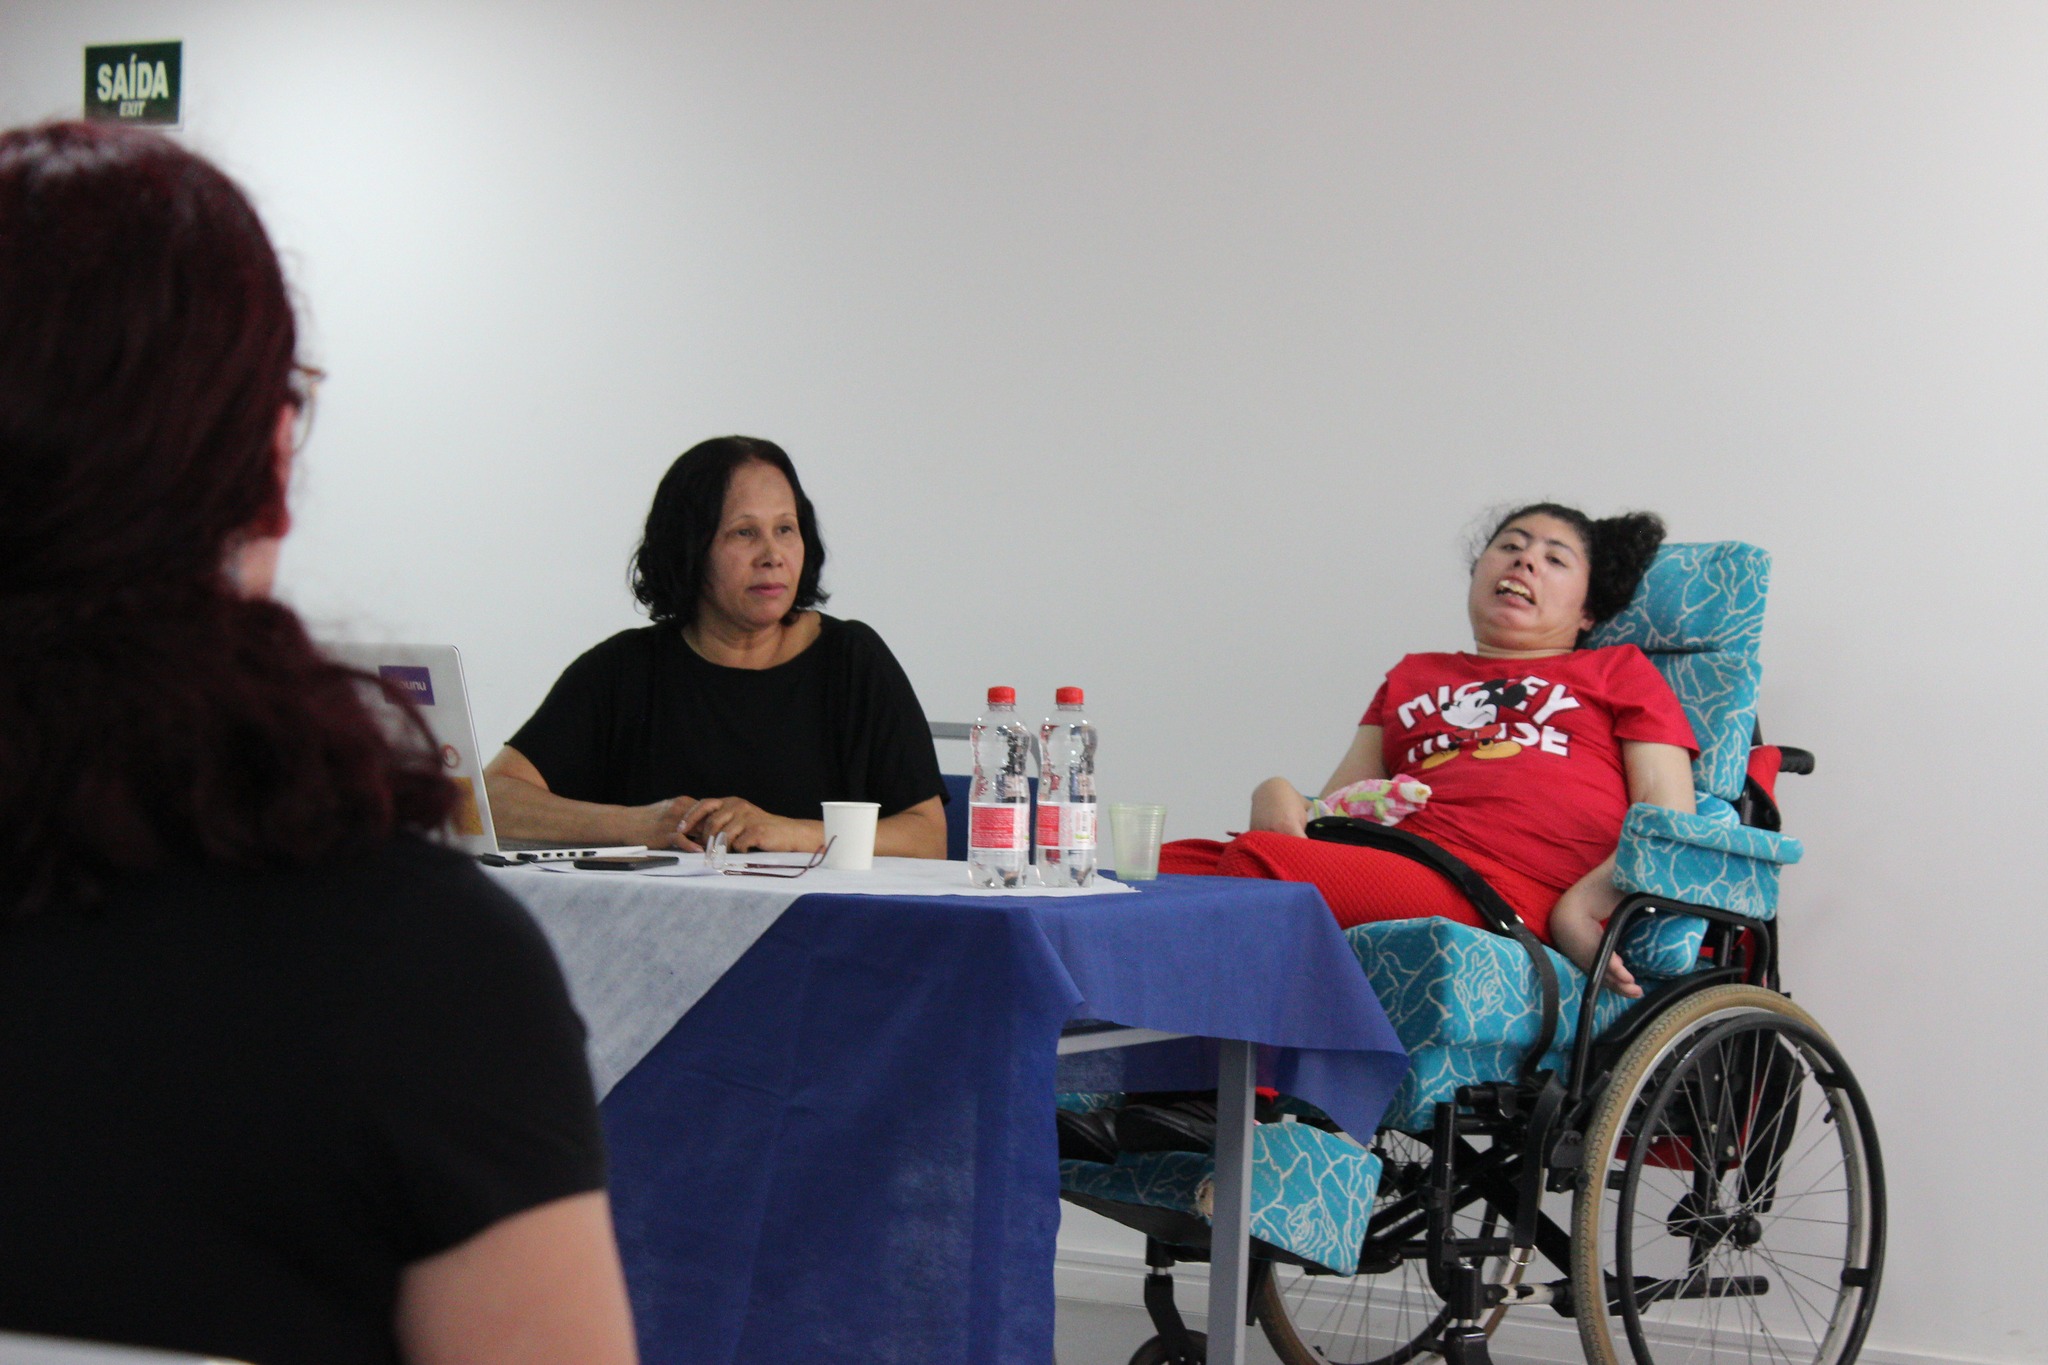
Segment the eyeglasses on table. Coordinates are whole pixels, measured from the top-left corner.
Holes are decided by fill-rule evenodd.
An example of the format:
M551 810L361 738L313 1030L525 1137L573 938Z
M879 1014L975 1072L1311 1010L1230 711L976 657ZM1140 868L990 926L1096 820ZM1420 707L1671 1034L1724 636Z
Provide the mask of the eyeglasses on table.
M766 877L788 879L798 878L822 863L836 839L830 838L801 865L749 862L731 863L727 848L725 831L719 831L703 847L707 867L725 875Z

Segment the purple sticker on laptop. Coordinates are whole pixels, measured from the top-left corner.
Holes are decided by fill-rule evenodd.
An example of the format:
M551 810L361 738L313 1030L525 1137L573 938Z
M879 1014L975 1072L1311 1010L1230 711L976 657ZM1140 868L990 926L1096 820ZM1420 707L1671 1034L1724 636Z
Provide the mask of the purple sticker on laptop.
M415 666L381 665L378 670L380 677L396 686L418 706L432 707L435 703L430 671L427 667Z

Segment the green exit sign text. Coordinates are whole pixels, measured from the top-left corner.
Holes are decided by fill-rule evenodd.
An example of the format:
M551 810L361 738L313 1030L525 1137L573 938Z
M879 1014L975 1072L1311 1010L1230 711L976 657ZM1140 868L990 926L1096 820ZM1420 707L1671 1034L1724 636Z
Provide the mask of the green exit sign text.
M88 120L172 126L180 123L181 73L181 41L92 46L85 49L85 80L84 109Z

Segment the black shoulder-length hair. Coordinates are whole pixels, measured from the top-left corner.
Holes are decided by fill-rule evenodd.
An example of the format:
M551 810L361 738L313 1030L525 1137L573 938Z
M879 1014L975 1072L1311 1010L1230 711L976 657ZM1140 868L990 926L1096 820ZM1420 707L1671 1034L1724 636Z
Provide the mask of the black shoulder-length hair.
M793 490L805 558L787 621L830 598L819 582L826 557L813 506L786 451L770 440L736 435L707 439L681 454L661 480L647 518L643 536L630 561L631 590L656 623L689 626L696 618L704 588L709 551L722 516L727 489L734 470L753 461L779 469Z

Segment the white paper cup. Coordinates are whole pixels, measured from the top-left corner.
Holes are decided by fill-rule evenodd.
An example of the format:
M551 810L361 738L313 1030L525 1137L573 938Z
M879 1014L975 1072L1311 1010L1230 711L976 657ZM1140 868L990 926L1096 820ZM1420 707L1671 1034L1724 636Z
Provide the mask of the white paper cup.
M861 871L871 870L880 804L872 802L822 802L824 831L830 847L822 865L827 869Z

